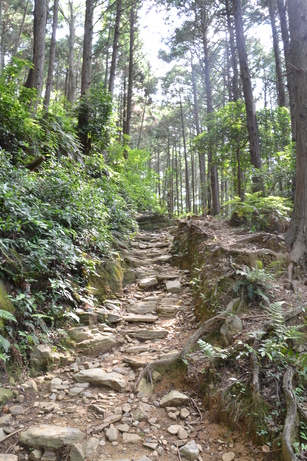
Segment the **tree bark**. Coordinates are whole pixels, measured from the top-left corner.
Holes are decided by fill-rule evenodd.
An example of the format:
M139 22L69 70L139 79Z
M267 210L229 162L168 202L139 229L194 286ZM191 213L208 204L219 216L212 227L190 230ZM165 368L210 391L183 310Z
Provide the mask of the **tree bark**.
M232 95L232 99L235 103L240 97L239 84L239 79L237 59L235 41L234 27L232 17L232 13L231 9L230 0L226 0L226 8L227 28L229 36L229 41L231 57L231 64L233 72L232 83L231 87Z
M0 72L2 71L3 65L3 50L4 34L2 28L3 30L2 19L2 0L0 0L0 33L1 37L0 48Z
M27 13L29 2L29 0L27 0L26 6L24 12L22 22L19 31L18 35L14 49L13 56L14 56L17 54L21 36L23 31L25 20ZM0 0L0 18L1 16L1 4L2 0ZM1 29L1 18L0 20L0 31Z
M189 176L188 165L187 152L186 143L185 128L183 114L183 108L182 104L181 93L180 94L180 108L181 118L182 132L184 148L185 166L185 173L186 193L186 212L191 212L191 202L190 193Z
M213 112L212 91L210 73L209 57L208 48L207 32L206 17L206 5L204 1L205 0L201 0L201 24L204 55L205 79L205 86L207 102L207 116ZM213 163L213 156L211 147L208 152L208 168L210 172L210 177L212 200L212 208L211 212L213 216L218 215L220 211L219 188L217 167ZM210 122L207 129L210 130Z
M269 9L271 25L273 41L273 45L275 61L276 75L276 86L278 98L278 106L281 107L286 106L286 102L285 87L284 88L282 69L280 59L279 42L277 33L275 16L276 14L276 0L269 0Z
M307 44L306 35L307 13L307 4L306 0L291 0L288 7L289 13L289 25L291 40L291 61L295 91L296 107L296 189L295 193L293 213L290 227L286 234L286 239L287 243L293 243L291 255L291 260L297 264L307 252L307 126L306 122L307 116Z
M54 68L55 61L56 43L56 37L58 18L58 0L54 0L53 17L52 32L50 48L49 64L48 71L46 87L44 102L44 108L47 112L50 103L50 99L52 87Z
M285 61L286 65L287 77L287 83L289 95L290 112L291 118L292 140L294 143L296 140L296 119L295 115L296 111L296 98L295 93L294 82L293 69L291 65L291 57L290 42L288 26L287 19L287 0L277 0L283 42Z
M70 103L72 107L74 107L76 96L76 75L74 71L74 57L75 35L75 18L73 8L73 1L70 1L69 4L70 15L69 22L69 60L68 64L69 68L68 82L68 96L67 98Z
M134 74L134 53L135 31L135 5L132 3L130 11L130 34L129 57L129 65L128 80L127 103L127 107L126 120L124 132L125 136L130 136L130 135L132 108L133 80ZM125 149L124 153L124 157L127 158L127 152Z
M240 65L241 77L243 86L243 90L247 114L247 124L249 136L250 148L250 160L252 165L257 169L261 169L261 155L257 122L255 106L253 96L251 80L248 64L243 25L241 4L241 0L233 0L233 7L235 22L237 45ZM257 190L257 182L256 178L253 178L255 186L254 190Z
M206 178L205 154L198 152L199 165L200 179L200 191L201 205L202 213L204 216L206 205L206 186L207 188ZM197 92L194 66L191 57L191 72L192 78L193 94L194 108L194 112L196 131L197 137L200 133L199 113L198 106Z
M33 69L30 69L28 76L27 82L25 84L26 87L31 88L35 88L37 91L37 98L33 106L33 111L36 112L37 107L39 99L40 98L43 86L44 58L45 60L45 35L47 12L47 0L35 0L34 13L34 34L33 57Z
M81 89L81 96L84 96L89 91L91 84L91 75L92 53L93 29L93 18L94 4L94 0L86 0L85 22L84 29L83 54L82 72Z
M118 49L118 45L120 33L121 8L121 0L117 0L116 5L116 14L115 25L114 34L113 45L112 56L110 72L109 83L109 91L113 96L114 88L114 84L116 72L116 68Z

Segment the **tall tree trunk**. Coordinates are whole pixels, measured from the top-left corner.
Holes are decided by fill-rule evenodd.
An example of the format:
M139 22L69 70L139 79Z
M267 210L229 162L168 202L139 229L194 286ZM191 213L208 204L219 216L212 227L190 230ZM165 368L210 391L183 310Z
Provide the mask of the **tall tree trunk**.
M130 137L130 135L132 108L133 80L134 74L134 55L135 33L135 5L132 3L130 11L130 34L129 57L129 65L128 80L127 103L127 111L125 127L124 134ZM124 157L127 158L128 153L125 149L124 153Z
M202 214L204 215L206 206L206 189L207 187L206 180L205 153L198 152L200 179L201 203ZM199 112L198 105L197 92L195 74L194 66L191 57L191 72L192 78L193 94L194 108L194 112L196 131L197 137L200 133Z
M24 12L21 25L19 31L17 39L15 45L13 53L13 57L14 56L17 54L19 46L21 36L23 31L25 20L27 14L29 2L29 0L27 0L26 6ZM0 0L0 18L1 16L1 6L2 0ZM1 18L0 20L0 31L1 29Z
M108 86L108 81L109 63L109 51L111 35L111 28L109 28L108 35L106 54L105 61L105 76L104 87L107 88Z
M49 63L47 79L45 95L44 102L44 109L48 111L48 108L50 103L50 99L52 87L54 68L55 61L56 43L56 37L58 18L58 0L54 0L53 16L52 33L50 46L50 50Z
M83 53L82 73L81 86L81 96L86 95L91 85L91 76L92 54L93 28L93 18L94 4L94 0L86 0L85 22L84 27Z
M68 57L69 65L69 75L68 82L69 80L68 91L68 100L73 107L74 107L76 96L76 75L74 71L74 58L75 36L75 18L73 8L73 1L70 1L69 4L70 15L69 22L69 59Z
M121 9L121 5L122 1L121 0L117 0L116 5L116 14L115 25L113 43L112 57L111 64L109 82L109 91L113 96L114 88L114 84L116 72L116 67L118 51L118 47L120 32Z
M250 160L252 165L257 169L261 169L261 155L257 121L250 74L249 69L243 28L243 24L241 4L241 0L233 0L233 7L235 22L237 44L243 88L245 102L247 115L247 124L249 136L250 148ZM254 186L254 190L261 190L261 182L255 177L253 178Z
M83 52L82 72L81 83L81 97L87 98L91 85L92 48L93 26L94 0L86 0L86 5L84 29ZM88 127L89 119L89 106L84 102L79 110L78 119L78 125L79 137L83 148L83 152L85 155L89 155L91 148L91 138L89 135Z
M296 119L295 115L296 111L296 100L294 82L293 69L291 65L291 57L290 42L288 26L287 21L287 0L277 0L283 42L285 61L286 65L287 77L287 83L289 95L290 111L291 119L292 139L294 143L296 140Z
M230 0L226 0L226 8L227 28L229 36L229 41L231 57L231 64L233 72L232 83L231 88L233 101L236 102L240 97L239 84L239 80L238 67L236 50L235 41L234 24L233 24L231 7Z
M183 115L183 108L182 104L181 93L180 94L180 108L181 116L182 132L184 149L185 165L185 173L186 193L186 210L187 212L191 212L191 203L190 195L189 174L188 168L187 149L186 144L185 127Z
M27 81L25 84L26 87L33 88L37 89L37 98L33 106L33 111L36 112L37 107L39 99L40 98L43 86L44 58L45 60L45 35L47 12L47 0L35 0L34 13L34 34L33 57L33 67L34 68L30 69Z
M286 239L287 243L293 243L293 248L291 254L291 260L297 263L304 258L304 263L306 263L307 244L307 126L306 122L307 116L307 46L306 35L307 13L307 4L306 0L291 0L288 5L289 17L289 25L291 40L291 60L295 92L296 104L296 187L293 212L290 228L286 234Z
M0 0L0 33L1 37L0 48L0 72L2 71L3 67L3 51L4 37L2 19L2 0Z
M279 42L277 33L275 16L276 12L276 0L268 0L269 4L269 9L271 25L273 41L273 45L275 61L276 75L276 84L278 99L278 106L283 108L286 104L286 99L285 88L283 82L283 77L281 64L280 59Z
M143 128L145 116L146 107L147 99L147 95L145 95L143 108L142 112L142 116L140 130L138 139L137 148L138 149L140 149Z
M207 102L207 114L209 115L213 112L212 93L210 73L210 69L208 47L207 33L206 14L206 5L204 0L201 0L201 21L202 35L204 55L205 79L205 86ZM218 176L217 167L213 163L213 156L211 148L209 148L208 153L208 168L210 172L210 178L212 198L212 207L211 211L214 216L219 214L220 210L219 191ZM210 130L210 123L208 126L208 130Z

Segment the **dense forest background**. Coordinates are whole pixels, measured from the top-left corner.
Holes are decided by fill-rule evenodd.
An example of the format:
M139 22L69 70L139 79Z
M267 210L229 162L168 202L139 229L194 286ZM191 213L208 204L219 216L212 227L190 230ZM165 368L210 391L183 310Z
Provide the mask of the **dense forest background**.
M2 357L5 361L13 338L19 338L19 353L39 341L37 330L44 334L62 318L74 318L74 308L82 303L92 304L93 296L87 288L88 278L94 272L97 259L117 257L116 242L127 238L137 229L136 216L141 211L165 211L171 216L191 213L231 216L234 223L250 225L252 229L286 231L289 244L293 244L292 261L297 264L306 253L305 214L305 115L307 53L305 44L307 8L303 0L290 1L289 9L286 0L190 0L148 1L147 6L173 18L177 14L178 20L160 56L169 66L164 78L156 78L142 44L139 19L142 2L135 0L95 1L0 0L0 205L0 239L1 276L9 286L10 300L0 316L10 321L2 340ZM271 34L266 43L255 36L265 23L271 27ZM292 222L289 226L293 201L294 209Z

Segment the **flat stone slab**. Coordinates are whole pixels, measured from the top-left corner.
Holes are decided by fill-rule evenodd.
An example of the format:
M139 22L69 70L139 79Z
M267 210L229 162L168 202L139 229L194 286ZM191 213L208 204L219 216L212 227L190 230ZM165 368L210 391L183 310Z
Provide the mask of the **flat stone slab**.
M68 427L63 427L52 425L39 425L37 426L32 426L27 430L21 434L20 439L20 443L31 447L40 448L49 448L58 449L62 447L71 445L79 441L85 437L84 433L77 429Z
M166 282L166 290L171 293L180 293L181 289L181 284L179 280L171 280Z
M94 369L82 370L75 375L74 378L75 381L81 383L87 382L99 386L104 386L109 387L115 390L120 391L124 390L127 385L127 382L123 380L123 376L120 374L115 372L107 373L103 369L99 368L92 368Z
M128 354L137 354L148 351L148 346L141 345L139 346L132 346L126 349L125 352ZM0 417L0 421L1 423L1 419ZM1 428L1 424L0 426Z
M101 334L97 333L99 334L94 335L93 338L85 340L81 342L77 343L77 348L85 352L90 352L93 354L102 354L112 349L117 343L115 336L112 334Z
M113 311L111 312L106 309L98 308L95 311L96 315L97 313L98 321L101 322L108 322L108 324L119 323L117 322L121 321L121 316L117 313Z
M178 391L175 390L170 392L161 399L160 403L160 407L164 408L165 407L177 407L188 402L189 401L189 397L184 394L183 394Z
M170 262L172 258L172 255L164 255L157 257L155 260L156 263L161 264Z
M157 306L157 300L152 300L148 301L140 302L130 305L126 306L127 312L138 314L145 314L150 313L155 311Z
M158 281L171 280L178 279L179 274L178 273L174 274L165 274L161 273L157 275L157 277Z
M158 281L156 277L147 277L141 280L140 280L139 284L138 284L140 288L145 289L155 286L158 284Z
M0 461L18 461L18 457L16 455L8 454L0 454Z
M133 323L138 322L149 323L153 323L158 320L158 316L150 315L151 314L146 315L136 314L131 314L123 316L123 320L124 320L127 322L131 322Z
M146 340L163 339L168 335L168 330L162 329L149 330L143 329L139 329L141 330L130 330L125 332L130 336L130 337L146 341Z

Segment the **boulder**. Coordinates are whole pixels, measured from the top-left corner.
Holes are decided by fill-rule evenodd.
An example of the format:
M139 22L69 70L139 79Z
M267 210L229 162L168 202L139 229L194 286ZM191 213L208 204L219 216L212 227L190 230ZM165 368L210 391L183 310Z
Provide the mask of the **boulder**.
M157 277L147 277L141 280L140 280L139 284L138 284L141 289L146 289L157 285L158 283Z
M87 382L94 385L103 386L109 387L115 390L120 391L124 390L127 385L127 382L123 380L123 376L120 374L115 372L107 373L103 369L99 368L92 368L94 369L82 370L74 376L74 380L79 383Z
M30 355L30 364L32 371L32 373L36 375L40 372L52 371L54 368L60 364L64 364L67 359L63 354L58 353L53 350L52 346L45 344L40 344L33 348Z
M186 459L190 461L195 461L198 459L199 453L199 449L197 446L196 442L194 441L195 440L191 441L186 444L179 449L180 456L184 459Z
M230 344L233 337L234 336L239 333L243 330L243 324L240 318L236 315L232 316L227 317L224 323L220 329L220 331L222 335L223 340L226 346Z
M181 284L179 280L178 279L176 280L172 280L166 281L166 288L167 292L172 293L180 293L181 289Z
M161 399L160 403L160 407L164 408L167 407L177 407L188 402L189 401L189 397L184 394L183 394L178 391L175 390L170 392Z
M20 439L20 443L34 448L45 448L58 449L62 447L72 445L75 443L80 441L86 435L78 429L67 427L63 427L52 425L37 425L31 427L21 434Z
M10 389L2 388L0 386L0 404L3 405L9 401L9 400L13 398L13 393Z

